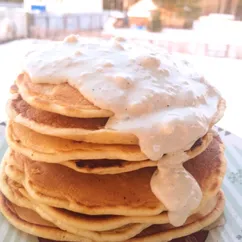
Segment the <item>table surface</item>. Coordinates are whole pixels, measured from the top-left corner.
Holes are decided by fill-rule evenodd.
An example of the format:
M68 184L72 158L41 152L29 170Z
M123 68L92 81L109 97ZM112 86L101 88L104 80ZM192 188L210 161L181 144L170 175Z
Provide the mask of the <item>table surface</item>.
M242 241L242 139L231 133L227 131L217 127L214 128L218 132L224 143L226 148L225 151L225 155L228 162L227 168L227 172L223 184L223 190L225 194L226 198L226 205L224 214L225 218L225 225L212 230L209 233L206 242L231 242ZM0 214L0 242L38 242L37 238L26 234L19 231L9 224L5 218ZM4 123L0 123L0 156L2 157L7 148L7 144L4 137L5 129Z

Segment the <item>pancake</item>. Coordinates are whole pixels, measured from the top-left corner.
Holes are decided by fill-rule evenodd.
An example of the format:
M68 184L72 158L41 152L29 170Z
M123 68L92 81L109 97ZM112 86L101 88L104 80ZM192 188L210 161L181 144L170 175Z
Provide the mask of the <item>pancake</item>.
M74 170L83 173L98 174L102 175L103 174L118 174L120 173L127 172L140 169L146 167L155 167L157 166L157 162L149 160L144 161L130 162L122 160L78 160L76 161L70 161L62 162L61 164ZM15 169L15 173L16 179L18 176L16 166L16 161L18 161L23 160L21 161L27 160L31 161L29 158L23 155L12 150L11 151L8 158L8 161L7 170L10 166L9 172L11 172L11 170ZM15 166L15 167L10 167L11 166ZM18 163L21 164L21 162Z
M53 84L38 84L32 83L29 76L25 73L19 75L16 81L16 84L18 87L19 92L24 100L32 106L36 108L51 112L60 114L72 117L87 118L92 118L109 117L113 115L110 111L101 109L95 106L91 103L76 89L72 87L67 83L55 85Z
M2 213L12 225L24 232L37 236L49 239L57 240L62 241L73 241L92 242L90 239L82 238L77 236L61 230L50 223L44 220L36 213L30 210L19 207L13 204L5 198L1 192L0 195L0 210Z
M22 209L13 204L9 201L1 194L0 197L0 207L2 212L7 219L16 227L20 229L25 232L38 236L49 239L63 241L63 240L89 242L94 241L80 237L77 241L75 236L68 233L60 230L54 227L50 223L43 220L38 215L31 211L31 215L32 216L28 216L30 213L28 210L24 210L26 215L23 215ZM134 242L148 241L149 242L166 241L173 240L171 239L182 237L200 230L208 226L218 219L221 215L223 211L224 205L224 200L223 193L220 191L217 204L214 210L203 217L198 218L198 217L191 218L190 221L181 227L175 228L168 224L164 225L153 225L143 231L138 235L131 239L125 241ZM61 238L56 238L61 235ZM36 223L36 217L38 218ZM72 237L69 240L68 237Z
M90 231L77 229L79 230L72 229L72 231L76 232L75 236L73 233L73 237L74 239L76 235L80 236L78 241L82 240L82 235L85 235L85 238L91 239L93 241L99 241L97 242L104 241L108 241L112 242L125 241L128 239L133 237L141 232L141 231L150 226L149 224L134 224L130 225L127 225L123 227L110 231L100 232ZM58 227L52 223L47 220L45 220L38 215L34 210L20 207L12 203L8 200L7 203L9 203L11 207L9 208L18 215L20 219L28 221L34 221L35 224L43 226L57 229L57 230L62 228ZM66 234L70 233L65 231L67 230L60 230L60 232L63 231L63 234L68 233ZM34 235L39 236L38 234L35 234L27 231L27 233L30 233ZM48 237L52 239L54 237ZM7 219L9 219L8 216ZM11 219L10 222L12 222ZM22 230L21 227L20 230Z
M61 164L74 170L78 172L84 173L95 174L103 175L106 174L116 174L133 171L147 167L156 167L158 162L149 160L133 162L130 162L122 160L80 160L78 161L72 161L62 162Z
M8 175L8 176L12 178L13 177L14 177L14 181L21 184L22 181L24 177L23 175L24 175L22 171L25 168L21 169L18 169L18 168L15 163L15 165L14 166L10 159L10 162L5 165L5 171ZM22 166L22 163L18 162L17 164L21 164Z
M106 231L104 232L90 231L91 225L89 222L89 229L86 230L75 227L69 226L68 220L63 221L59 221L53 218L46 213L41 212L39 215L46 220L51 222L60 228L71 233L98 241L123 241L135 236L139 233L144 229L151 225L147 223L139 223L126 224L122 226L118 227L113 230ZM18 206L29 210L33 210L37 212L42 209L38 208L41 207L39 203L34 203L26 197L26 192L22 191L25 189L21 185L15 182L10 179L4 174L4 170L1 171L0 181L1 189L2 193L6 196L6 198L14 204Z
M208 214L206 216L190 220L189 223L185 223L182 227L175 228L170 225L153 225L141 232L140 234L133 238L129 240L126 241L129 242L151 242L166 241L170 241L173 239L183 237L201 230L206 227L213 223L220 217L223 212L225 203L223 192L220 192L218 196L219 196L217 204L214 210Z
M87 215L74 213L70 211L65 210L47 206L36 202L30 198L24 188L19 184L13 181L7 177L3 170L0 177L0 184L3 192L7 199L19 206L27 208L33 209L43 218L54 223L59 227L67 231L75 233L83 229L89 230L100 231L105 231L118 228L126 225L132 223L160 224L170 223L166 212L156 216L148 216L144 217L140 216L114 216L110 215L100 216L89 216ZM216 205L217 201L217 197L214 197L199 210L196 214L197 217L200 217L212 211ZM193 218L195 215L192 215Z
M168 223L168 218L166 213L157 216L145 217L140 216L136 217L130 217L109 215L99 216L91 216L82 214L78 214L67 210L51 207L37 202L30 197L22 185L14 181L7 176L4 169L7 165L5 161L0 177L0 184L2 192L9 200L19 206L31 209L35 209L41 216L49 219L59 223L64 223L68 227L72 227L72 229L82 229L100 231L105 231L118 228L132 223L147 223L145 224L154 223Z
M23 161L19 160L16 166L21 170L20 162L24 163L24 168L22 179L22 183L30 196L37 202L45 204L50 206L62 208L76 212L93 215L111 214L116 215L139 216L148 216L157 215L166 210L163 204L160 203L150 190L150 179L156 168L145 168L130 172L113 175L101 175L78 173L68 168L58 164L53 164L43 163L26 160ZM223 146L218 136L217 136L203 153L196 157L186 162L184 166L198 182L203 193L203 198L201 206L210 198L216 195L220 188L226 167L226 162L223 155ZM12 174L7 173L12 180L16 179L13 170Z
M105 129L105 125L108 119L109 118L77 118L69 117L62 115L41 110L33 107L26 103L19 94L14 94L8 102L7 108L7 112L10 119L25 126L30 128L35 131L39 133L73 140L89 142L93 143L110 144L138 144L138 139L134 135L120 132L113 130Z
M46 217L46 213L45 215L45 219L50 218L47 220L51 221L51 220L57 223L56 225L61 228L66 230L70 232L70 231L74 233L78 233L81 235L83 234L83 230L82 232L79 228L75 227L71 224L70 224L68 220L63 220L63 217L61 220L57 219L58 220L51 218L53 217ZM37 204L36 204L32 207L36 207L35 208L38 212L41 211L41 206ZM139 225L134 225L129 227L130 230L132 227L132 231L134 234L136 227L134 226L137 226L138 228ZM106 241L118 241L117 236L116 236L114 240L111 240L110 237L111 232L108 232L109 238L110 239ZM140 219L143 220L147 222L153 218L151 217L147 217L145 220L145 217ZM124 233L124 228L117 230L115 230L115 232L120 234L121 232ZM200 218L201 218L201 215L197 214L197 215L190 218L191 220L193 217ZM92 225L89 220L89 223L86 224L87 227L91 227ZM153 219L154 221L158 221L158 217L159 216L154 216L157 217L156 219ZM101 221L103 226L103 222L104 221L100 220L99 219L99 223L101 223ZM102 239L106 238L105 237L105 234L104 236L102 235ZM140 228L144 227L144 225L140 225L140 227ZM138 216L137 218L133 218L133 220L138 219ZM168 220L164 221L164 218L163 221L164 222L168 222ZM42 206L42 208L43 210L43 207L47 207L46 206ZM149 225L147 224L146 226L148 227ZM97 241L101 241L103 240L99 240ZM42 214L43 216L43 213L39 213ZM17 200L18 202L20 201L18 200ZM92 219L95 220L95 218ZM101 236L102 233L100 233ZM111 215L110 217L112 217ZM213 208L212 209L213 211ZM90 232L89 233L90 235Z
M4 195L7 199L16 205L25 208L32 209L33 207L33 203L31 203L30 199L29 199L25 189L24 189L22 185L15 181L9 178L5 173L5 171L1 170L0 179L0 185L1 189L0 190Z
M104 216L89 216L81 214L74 213L66 210L62 210L41 204L35 205L35 209L39 215L47 220L52 222L61 228L72 233L83 235L79 232L84 227L88 229L97 227L100 229L104 230L101 226L105 226L105 230L117 228L124 226L128 224L138 223L149 224L165 224L170 223L166 212L159 215L153 216L114 216L108 215ZM213 197L214 201L215 201L214 206L210 208L212 212L216 204L217 198ZM197 218L202 216L198 211L196 214ZM195 216L194 214L190 217ZM96 225L99 223L99 226Z
M76 171L84 173L101 174L115 174L132 171L146 167L156 167L158 162L149 160L142 161L132 162L121 160L111 160L103 159L101 160L86 160L66 161L61 163L61 164L70 168ZM208 145L211 141L213 137L212 133L210 133L202 139L197 141L192 147L189 153L190 159L196 156L204 150L205 150ZM11 166L11 163L15 164L15 161L23 159L28 159L25 155L25 157L20 153L11 150L10 154L8 158L8 166Z
M50 136L44 135L37 133L26 127L19 124L13 122L9 122L7 130L7 139L10 146L15 150L33 159L42 161L51 162L60 162L69 160L82 159L119 159L131 161L135 161L146 160L147 158L140 150L139 146L133 145L107 145L87 143L79 141L68 140Z
M23 154L33 159L52 163L78 159L120 159L130 161L134 161L147 160L147 158L140 150L139 146L135 145L111 145L99 144L87 143L79 141L66 140L61 138L44 135L37 133L26 127L14 122L10 121L7 128L7 137L8 143L12 148L18 152Z
M54 210L50 214L48 210L46 205L35 203L34 205L30 206L36 210L42 217L50 221L53 221L59 227L61 227L68 231L76 232L81 229L77 227L77 223L82 217L84 223L86 227L91 228L95 225L95 223L105 227L112 222L120 220L119 222L124 222L124 219L132 221L139 220L148 223L152 223L163 224L162 228L167 228L168 225L163 225L169 221L165 212L163 215L150 217L133 217L109 216L91 216L89 217L81 214L77 214L69 212L65 210L59 210L66 214L65 219L62 217L56 217L56 213L54 211L58 210L57 208L50 208L49 210ZM11 186L11 179L8 179L5 174L4 178L6 179L1 179L1 187L6 187L8 191L6 197L11 201L16 198L15 202L16 201L18 205L21 200L23 200L23 197L18 195L15 197L8 194L14 193L19 194L18 190L21 185L15 186ZM205 205L205 211L203 208L195 214L188 218L186 225L195 219L198 220L204 217L206 214L211 212L216 204L216 200L209 208ZM70 217L76 217L75 223L74 220ZM6 180L6 183L2 183L2 180ZM220 198L221 194L218 194L218 198ZM3 172L0 177L3 178ZM159 219L163 220L161 223ZM84 220L83 217L87 217ZM108 224L108 220L110 220ZM5 191L6 194L6 188ZM122 220L123 217L123 221Z
M140 161L147 160L147 157L141 151L138 145L105 145L88 143L69 140L56 137L53 137L37 133L30 129L17 123L10 121L7 128L7 140L10 147L14 150L26 156L31 159L51 163L56 163L72 160L112 159L131 161ZM207 147L211 140L213 135L209 133L202 138L202 144L194 149L187 151L188 156L191 157L200 153ZM166 157L164 155L162 159Z
M84 173L98 174L102 175L103 174L116 174L120 173L133 171L139 169L147 167L156 167L158 162L149 160L142 161L132 162L121 160L109 160L105 159L107 160L86 160L70 161L62 162L61 164L70 168L76 171ZM185 153L189 154L190 159L196 156L201 153L206 149L213 138L213 134L209 132L206 136L201 139L197 140L191 148L191 150ZM163 156L163 160L164 160L168 157Z
M201 231L196 232L192 234L172 240L169 242L185 242L192 241L201 242L205 242L208 235L209 231L205 230L201 230ZM38 237L39 242L58 242L60 241L49 240L42 238Z
M53 164L48 164L48 166L43 167L47 173L53 177L59 173L59 178L53 180L49 179L47 181L45 175L41 172L43 177L48 185L47 191L43 191L43 193L37 192L35 188L33 189L31 185L32 183L29 179L27 173L22 175L24 179L22 183L28 194L28 195L38 203L42 203L51 206L63 208L80 213L92 215L112 214L115 215L126 215L131 216L135 215L140 216L155 215L160 213L164 210L164 206L158 201L149 188L149 179L152 175L155 169L151 168L141 169L139 173L135 174L130 174L131 172L114 175L100 175L77 173L70 169L58 164L51 165ZM25 162L24 165L26 170L31 170L30 172L38 173L38 169L42 167L32 167L32 165L44 164L48 163L39 163L35 162L29 163ZM127 187L128 182L130 185L131 179L134 186L139 190L133 191L132 187ZM61 179L67 181L62 184L56 185L61 174ZM56 186L56 194L53 193L51 186ZM130 175L139 175L136 179L132 179ZM57 173L53 173L52 169L56 169ZM121 184L122 189L118 190L118 189ZM81 182L77 186L77 182ZM62 174L58 172L63 172Z
M205 242L208 234L208 231L210 227L210 225L205 227L201 230L200 231L189 234L185 230L189 230L190 229L195 231L196 225L193 223L192 227L191 224L186 226L184 230L183 233L187 235L181 236L182 232L181 228L180 231L176 231L176 236L180 236L179 237L171 236L175 239L168 240L171 242ZM165 226L162 226L163 228L156 226L152 226L142 233L150 233L150 236L142 237L139 234L140 238L135 240L137 242L142 242L147 241L147 240L151 242L164 241L163 239L166 235L167 237L169 236L168 232L165 236L164 229L165 231ZM219 212L219 213L223 213L224 201L223 193L222 193L218 195L221 196L222 194L222 199L219 200L216 207ZM214 220L216 216L217 218L219 214L216 214L216 208L210 215L206 217L206 222L204 218L202 221L203 224L208 223L209 223L209 220ZM213 228L213 226L217 227L216 225L220 220L221 216L214 222L213 221L211 225ZM57 241L50 241L42 240L42 238L39 238L40 242L59 242ZM164 232L160 233L152 234L152 232L159 231L159 230ZM174 232L170 230L169 233L170 233ZM150 237L152 236L153 238Z

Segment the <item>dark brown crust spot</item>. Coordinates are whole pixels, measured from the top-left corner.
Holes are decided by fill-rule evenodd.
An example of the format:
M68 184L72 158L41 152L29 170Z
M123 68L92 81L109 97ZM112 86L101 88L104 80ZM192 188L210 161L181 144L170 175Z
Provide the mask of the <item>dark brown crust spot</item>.
M101 160L80 160L76 161L76 167L83 168L87 168L91 169L96 168L100 168L117 167L123 167L125 162L126 161L120 160L111 160L103 159ZM191 150L193 150L197 147L201 145L202 145L202 138L201 138L197 140L191 148ZM78 141L72 141L75 142L80 142ZM220 172L219 170L218 172Z
M58 114L45 111L31 107L29 104L24 101L20 95L15 99L13 100L11 104L11 108L13 108L17 114L21 114L23 117L33 121L39 124L42 124L50 126L57 128L80 128L90 130L96 130L100 129L104 127L108 119L109 118L94 118L90 119L86 118L78 118L70 117Z
M190 150L192 151L196 148L200 146L201 146L203 141L202 142L202 138L199 138L193 145Z
M76 166L80 168L96 168L96 167L100 168L117 167L123 167L125 161L121 160L110 160L104 159L102 160L81 160L76 162Z

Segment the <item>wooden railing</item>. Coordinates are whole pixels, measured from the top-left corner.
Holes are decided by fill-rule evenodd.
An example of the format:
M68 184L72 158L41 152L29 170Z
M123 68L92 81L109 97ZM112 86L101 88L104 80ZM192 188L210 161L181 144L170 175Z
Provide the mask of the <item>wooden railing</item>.
M93 33L100 32L103 28L104 24L108 18L109 14L107 11L102 13L92 13L70 14L57 15L51 14L28 14L28 33L29 37L34 38L52 38L69 34L70 33L83 33L87 32L91 34L90 32L95 32Z

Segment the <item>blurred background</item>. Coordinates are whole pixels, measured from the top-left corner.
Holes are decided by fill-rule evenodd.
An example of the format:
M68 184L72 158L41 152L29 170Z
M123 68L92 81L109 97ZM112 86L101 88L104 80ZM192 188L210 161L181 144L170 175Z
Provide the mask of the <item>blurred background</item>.
M149 42L153 45L157 45L165 48L170 52L180 55L190 60L204 73L205 77L219 89L227 101L227 111L225 117L218 125L223 128L232 132L237 135L242 137L242 115L240 115L240 109L242 102L242 24L242 0L111 0L23 0L12 1L0 1L0 58L1 72L0 93L0 121L5 121L5 105L8 95L8 89L16 76L19 69L19 62L25 53L34 46L36 48L43 42L62 39L70 33L78 34L86 38L103 38L108 39L114 36L120 36L134 41Z

